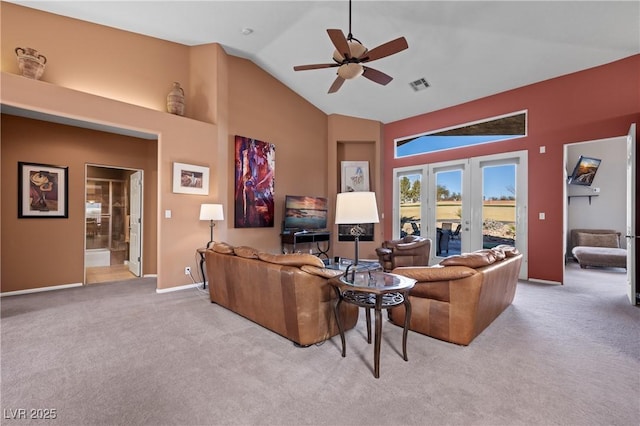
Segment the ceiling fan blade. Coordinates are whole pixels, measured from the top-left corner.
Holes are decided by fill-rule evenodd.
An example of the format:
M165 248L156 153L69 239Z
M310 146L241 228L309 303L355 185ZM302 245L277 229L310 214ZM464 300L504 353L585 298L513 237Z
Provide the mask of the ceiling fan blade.
M329 89L328 93L333 93L338 91L344 82L346 80L339 76L338 75Z
M335 67L339 66L339 64L333 63L327 63L325 64L316 64L304 65L294 66L294 71L310 70L315 69L319 69L326 68Z
M404 37L401 37L394 40L390 41L372 49L365 53L359 58L360 62L366 62L375 60L392 55L408 48L408 43Z
M340 52L344 59L350 59L350 49L345 36L341 29L327 29L327 32L333 44L338 52Z
M386 85L394 79L390 76L382 72L368 67L364 67L364 71L362 76L370 80L382 85Z

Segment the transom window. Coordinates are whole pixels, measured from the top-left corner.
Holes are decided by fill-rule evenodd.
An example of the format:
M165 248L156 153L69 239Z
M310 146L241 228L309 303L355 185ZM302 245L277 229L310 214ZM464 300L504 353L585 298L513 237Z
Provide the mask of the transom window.
M450 128L437 130L433 132L401 138L395 140L395 158L401 158L421 154L482 144L502 141L526 136L527 126L527 111L521 111L502 116L495 117Z

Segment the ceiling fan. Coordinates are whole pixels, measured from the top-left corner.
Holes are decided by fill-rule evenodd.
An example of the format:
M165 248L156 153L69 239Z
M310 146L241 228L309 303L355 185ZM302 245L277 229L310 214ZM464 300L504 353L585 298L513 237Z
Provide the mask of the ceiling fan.
M362 64L386 57L399 52L408 48L408 43L404 37L400 37L369 50L357 39L353 37L351 30L351 0L349 0L349 32L347 36L339 29L326 29L335 49L333 56L334 63L316 64L294 66L295 71L337 67L337 77L329 89L328 93L333 93L339 90L345 80L353 79L361 75L370 80L382 85L388 84L393 78L385 73L363 65Z

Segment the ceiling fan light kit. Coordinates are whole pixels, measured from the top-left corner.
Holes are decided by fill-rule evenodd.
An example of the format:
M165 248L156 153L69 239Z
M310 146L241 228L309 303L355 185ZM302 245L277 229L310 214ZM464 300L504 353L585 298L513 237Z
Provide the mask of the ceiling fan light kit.
M344 81L354 79L362 75L369 80L382 85L388 84L393 78L383 72L361 65L365 63L392 55L408 48L408 44L405 38L401 37L380 45L370 51L351 34L351 1L349 0L349 32L347 36L339 29L326 29L335 49L333 56L334 63L317 64L294 66L295 71L337 67L337 76L327 93L334 93L341 87Z
M349 80L358 77L363 74L364 68L361 64L357 63L347 63L339 67L337 72L338 76L344 79Z

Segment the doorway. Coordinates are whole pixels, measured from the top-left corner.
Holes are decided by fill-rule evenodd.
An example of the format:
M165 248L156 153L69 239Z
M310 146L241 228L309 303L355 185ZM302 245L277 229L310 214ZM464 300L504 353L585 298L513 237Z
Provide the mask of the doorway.
M629 232L628 223L635 223L635 215L628 210L634 203L631 196L635 190L633 183L627 181L628 168L632 167L628 162L628 136L610 138L566 144L564 148L565 185L564 218L564 242L565 264L563 282L567 281L567 276L577 264L572 255L569 238L571 229L610 229L621 233L620 246L629 250L632 240L623 237L634 234ZM568 183L568 178L581 155L599 159L600 165L589 185L573 185ZM634 305L635 281L630 278L635 271L634 266L626 268L589 268L580 272L596 277L605 272L609 272L609 277L618 277L629 283L631 303ZM601 285L607 285L611 280L593 280ZM634 127L631 133L635 134ZM612 291L617 291L611 286Z
M85 180L85 284L94 284L104 282L132 279L141 275L141 233L142 229L141 214L142 171L138 170L97 165L86 165ZM132 227L132 219L136 223Z

